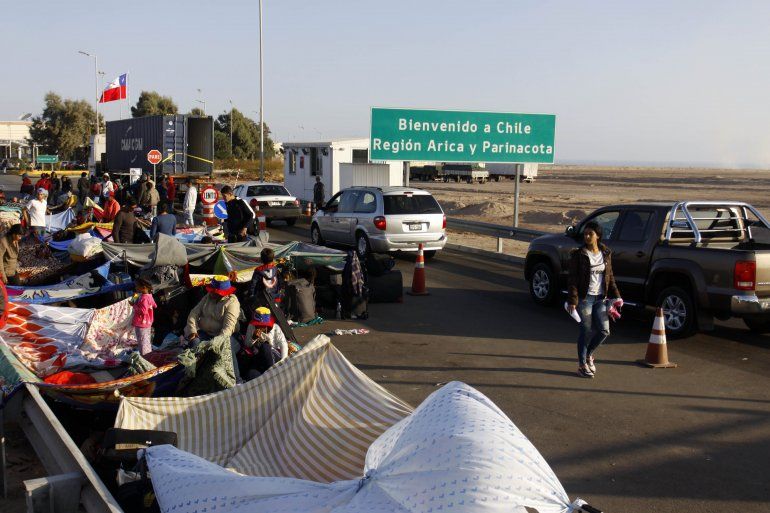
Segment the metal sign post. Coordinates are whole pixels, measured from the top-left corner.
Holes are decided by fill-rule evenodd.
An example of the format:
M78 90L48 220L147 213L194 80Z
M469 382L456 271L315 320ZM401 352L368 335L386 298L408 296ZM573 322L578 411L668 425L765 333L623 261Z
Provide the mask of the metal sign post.
M515 194L514 203L514 222L513 227L518 229L519 205L520 175L521 171L521 164L516 164L515 185L515 189L514 196Z
M156 165L161 162L162 158L162 154L158 150L152 149L154 150L149 151L147 155L147 161L153 165L153 182L157 182L156 171Z

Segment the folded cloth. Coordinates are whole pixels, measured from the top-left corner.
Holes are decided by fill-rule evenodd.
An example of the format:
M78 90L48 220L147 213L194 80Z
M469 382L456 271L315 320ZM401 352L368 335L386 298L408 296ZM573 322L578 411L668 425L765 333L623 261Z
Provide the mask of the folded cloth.
M67 371L61 371L44 378L44 382L51 384L66 385L79 385L96 383L96 380L90 375L91 374Z

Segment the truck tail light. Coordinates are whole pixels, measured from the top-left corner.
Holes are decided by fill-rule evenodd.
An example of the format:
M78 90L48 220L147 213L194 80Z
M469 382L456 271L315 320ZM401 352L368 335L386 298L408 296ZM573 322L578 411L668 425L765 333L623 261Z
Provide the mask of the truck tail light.
M447 222L446 215L444 215L443 218L442 225L442 229L446 229Z
M734 288L738 290L754 290L756 282L756 261L739 261L735 263L734 272Z
M386 229L386 218L383 216L378 216L373 219L373 223L376 228L383 231Z

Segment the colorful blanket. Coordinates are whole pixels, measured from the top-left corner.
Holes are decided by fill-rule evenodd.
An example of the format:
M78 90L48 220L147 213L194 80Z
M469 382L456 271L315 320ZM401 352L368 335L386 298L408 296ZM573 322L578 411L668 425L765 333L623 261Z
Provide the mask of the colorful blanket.
M119 357L136 347L136 341L130 325L131 310L127 299L103 309L84 309L8 303L9 314L6 326L0 330L0 343L6 344L23 364L41 378L65 369L100 368L114 367L120 364Z

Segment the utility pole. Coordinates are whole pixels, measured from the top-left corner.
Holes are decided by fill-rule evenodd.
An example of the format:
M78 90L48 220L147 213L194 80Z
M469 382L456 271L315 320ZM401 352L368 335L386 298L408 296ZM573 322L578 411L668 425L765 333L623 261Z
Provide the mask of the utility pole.
M233 157L233 103L231 99L229 101L231 106L229 123L230 125L230 149L231 157Z
M91 56L94 60L95 94L94 100L95 112L95 119L96 129L95 133L97 137L99 134L98 102L99 98L98 83L98 57L95 55L81 50L78 53L82 54L90 58Z
M262 0L259 0L259 36L260 40L259 51L259 64L260 86L260 105L259 109L260 113L260 181L264 182L264 121L263 116L264 112L263 105L263 46L262 21Z

